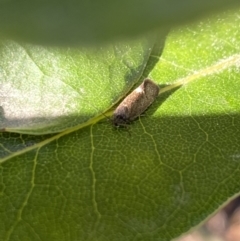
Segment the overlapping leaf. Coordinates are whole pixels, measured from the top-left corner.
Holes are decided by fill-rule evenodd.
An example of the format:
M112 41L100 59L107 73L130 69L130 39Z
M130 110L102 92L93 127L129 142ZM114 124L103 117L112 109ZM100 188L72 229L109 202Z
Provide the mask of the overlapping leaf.
M50 45L81 45L98 44L122 38L127 38L147 34L149 30L164 29L191 21L194 19L199 18L213 12L239 6L239 0L204 0L200 1L196 0L173 0L169 1L161 0L127 0L117 1L107 0L89 1L57 0L40 1L22 0L14 1L4 0L0 2L0 37L10 37L16 40L24 40L34 43Z

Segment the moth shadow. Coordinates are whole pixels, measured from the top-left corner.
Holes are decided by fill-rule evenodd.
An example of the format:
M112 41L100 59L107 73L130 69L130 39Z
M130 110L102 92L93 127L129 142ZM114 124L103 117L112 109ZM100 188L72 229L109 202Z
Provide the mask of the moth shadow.
M150 114L150 116L158 110L165 101L179 89L183 86L179 86L177 87L176 87L159 95L151 106L146 110L149 116ZM171 86L172 85L163 84L158 86L160 87L160 91L162 88Z

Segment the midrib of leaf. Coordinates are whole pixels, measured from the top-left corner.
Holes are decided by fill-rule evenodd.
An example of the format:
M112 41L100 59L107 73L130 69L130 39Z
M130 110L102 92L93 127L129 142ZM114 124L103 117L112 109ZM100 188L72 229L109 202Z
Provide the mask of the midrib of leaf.
M168 86L161 88L159 94L160 95L168 91L170 91L180 86L189 84L191 82L198 80L199 78L214 74L219 73L230 67L235 66L239 63L240 63L240 57L239 53L234 55L230 56L227 58L222 59L212 65L194 72L194 73L183 78L181 78L172 84ZM42 147L50 143L51 142L56 140L75 131L77 131L91 125L93 125L105 118L111 118L112 113L113 111L111 110L112 106L111 106L108 111L97 116L85 122L70 128L58 134L35 145L14 153L0 160L0 163L3 163L9 159L13 158L14 157ZM166 61L167 60L161 59L162 61Z
M159 95L160 95L166 92L174 89L183 85L187 85L191 82L198 80L199 78L214 74L219 73L230 67L235 66L240 62L240 55L238 54L237 54L221 60L220 60L212 65L197 71L193 74L187 76L178 80L172 84L168 86L161 88L160 91ZM9 159L10 159L21 154L26 153L35 149L38 149L58 139L75 131L77 131L91 125L93 125L105 118L107 118L111 116L113 111L111 110L110 110L105 113L100 114L100 115L95 117L84 123L80 124L56 135L39 143L35 145L14 153L0 160L0 163L3 163Z
M183 78L181 78L172 84L161 89L159 93L159 95L166 92L178 87L185 85L196 80L200 78L218 73L219 73L230 67L235 66L240 63L240 57L239 53L224 59L222 59L212 65L205 68L199 70L190 75L187 76ZM161 60L164 61L164 59Z
M35 149L39 149L48 144L60 138L73 132L81 129L88 126L92 125L105 118L105 116L101 115L100 115L84 123L77 125L74 127L67 129L67 130L57 134L56 135L41 142L39 142L39 143L16 152L4 158L0 159L0 165L8 160L10 160L15 157L31 151Z

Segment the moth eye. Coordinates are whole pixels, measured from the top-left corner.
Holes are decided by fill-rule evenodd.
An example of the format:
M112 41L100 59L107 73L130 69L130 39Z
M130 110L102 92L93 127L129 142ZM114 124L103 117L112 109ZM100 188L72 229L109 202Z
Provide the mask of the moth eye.
M122 126L126 124L127 123L127 119L126 115L118 114L120 115L115 115L115 117L113 121L114 126Z
M124 115L118 115L117 119L118 118L120 120L124 120L125 122L126 118Z

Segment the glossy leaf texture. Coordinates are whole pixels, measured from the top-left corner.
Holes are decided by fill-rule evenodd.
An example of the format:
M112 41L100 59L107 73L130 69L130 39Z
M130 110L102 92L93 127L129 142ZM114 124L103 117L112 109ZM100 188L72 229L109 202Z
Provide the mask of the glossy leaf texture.
M144 35L150 30L163 29L189 22L213 12L224 10L235 7L239 7L239 0L201 0L173 0L169 1L163 0L125 0L119 1L105 0L91 1L59 0L38 1L24 0L13 1L7 0L2 0L0 3L0 37L7 37L19 41L23 40L37 44L55 45L98 45L105 42Z
M0 180L0 215L0 240L19 240L23 239L34 240L74 240L149 241L154 240L169 241L200 223L240 191L239 183L240 167L240 121L239 86L240 82L239 65L240 61L239 48L239 12L229 12L175 31L170 34L159 62L148 75L162 86L160 96L149 109L126 129L114 129L107 120L97 122L97 118L83 126L70 127L63 132L46 137L33 137L22 135L17 138L17 134L2 133L1 147L5 156L1 159ZM19 145L19 151L8 145L10 141ZM32 144L24 148L24 138Z

